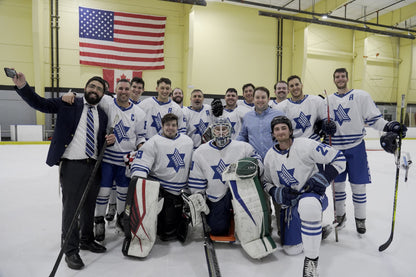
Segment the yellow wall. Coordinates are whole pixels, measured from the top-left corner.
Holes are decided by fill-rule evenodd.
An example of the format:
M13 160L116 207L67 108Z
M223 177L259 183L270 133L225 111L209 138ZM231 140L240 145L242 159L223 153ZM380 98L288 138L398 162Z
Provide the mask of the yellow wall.
M276 59L277 25L276 18L258 16L258 9L233 5L222 2L210 2L204 7L154 0L128 1L92 0L59 0L59 6L61 87L82 87L90 76L103 74L101 67L79 65L78 32L78 6L121 11L167 16L165 40L165 70L145 71L142 75L146 82L146 90L154 91L156 84L156 80L163 76L171 79L174 87L179 86L189 93L193 88L199 88L209 94L223 94L228 87L234 87L241 93L242 84L249 82L267 87L272 90L273 85L276 81ZM325 88L331 94L335 89L332 80L332 73L336 67L346 67L350 73L350 87L359 88L369 91L375 101L388 102L395 102L405 90L408 103L416 103L416 59L414 42L406 39L400 39L336 28L284 20L283 55L283 79L293 74L301 76L306 93L321 94ZM43 93L38 87L50 86L50 69L49 0L0 0L0 35L2 39L0 43L0 66L12 66L25 73L29 82L37 87L38 92ZM12 81L0 73L0 85L11 85ZM190 103L187 95L185 104Z

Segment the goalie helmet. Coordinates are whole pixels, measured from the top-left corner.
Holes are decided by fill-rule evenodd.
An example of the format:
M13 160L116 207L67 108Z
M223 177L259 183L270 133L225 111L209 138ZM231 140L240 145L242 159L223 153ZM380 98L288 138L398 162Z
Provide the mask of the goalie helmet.
M396 151L398 146L397 143L397 139L398 135L396 133L392 132L387 132L380 137L380 143L382 147L386 152L394 154Z
M213 139L214 140L217 147L221 148L227 145L231 139L232 126L231 126L230 122L227 118L221 117L219 117L214 120L211 130Z

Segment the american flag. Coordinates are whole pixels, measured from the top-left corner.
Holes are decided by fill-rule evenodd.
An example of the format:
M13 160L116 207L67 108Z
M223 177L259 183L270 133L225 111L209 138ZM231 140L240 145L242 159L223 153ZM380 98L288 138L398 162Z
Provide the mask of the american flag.
M149 70L164 69L164 37L166 17L119 12L115 12L103 10L79 7L79 34L80 64L99 66L110 68L141 70Z

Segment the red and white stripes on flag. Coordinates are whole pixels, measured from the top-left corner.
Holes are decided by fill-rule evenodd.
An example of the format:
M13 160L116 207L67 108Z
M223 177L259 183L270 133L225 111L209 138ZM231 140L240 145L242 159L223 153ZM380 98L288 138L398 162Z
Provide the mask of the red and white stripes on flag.
M166 17L119 12L115 12L103 10L79 7L79 36L80 64L99 66L110 68L138 70L149 70L164 69L164 37L166 21Z
M123 70L111 69L103 69L103 79L105 79L109 84L109 91L113 93L115 93L115 89L118 81L121 79L126 79L130 82L133 77L142 77L142 71Z

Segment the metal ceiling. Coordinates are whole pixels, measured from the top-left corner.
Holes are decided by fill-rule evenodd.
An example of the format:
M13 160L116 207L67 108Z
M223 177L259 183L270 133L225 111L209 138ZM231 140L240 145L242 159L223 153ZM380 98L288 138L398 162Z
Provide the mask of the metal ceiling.
M259 15L293 20L336 27L356 30L410 39L415 39L416 31L416 9L414 12L414 16L402 22L397 22L393 25L379 24L378 19L383 15L400 9L416 2L416 0L353 0L337 1L342 4L332 10L316 11L315 8L320 4L330 0L251 0L247 1L243 0L221 0L221 2L226 2L232 4L256 7L264 11L259 11ZM322 17L327 15L327 19ZM211 2L216 0L207 0Z

